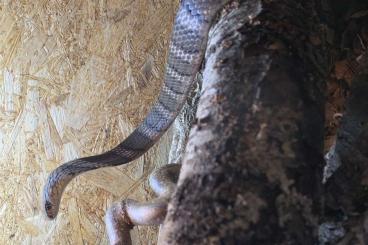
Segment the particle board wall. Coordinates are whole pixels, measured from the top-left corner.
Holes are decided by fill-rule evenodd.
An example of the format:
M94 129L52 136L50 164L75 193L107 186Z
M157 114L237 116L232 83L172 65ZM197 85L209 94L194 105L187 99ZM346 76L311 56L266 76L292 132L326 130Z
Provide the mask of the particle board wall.
M83 0L63 1L59 0L11 1L1 1L0 18L0 206L0 244L107 244L103 219L105 211L112 202L128 197L139 200L147 200L153 197L145 178L156 167L166 164L170 137L166 135L148 154L127 166L98 170L83 175L72 181L64 194L59 215L55 221L47 220L40 209L40 194L48 173L63 162L78 157L91 155L110 149L128 135L143 118L158 92L161 83L170 32L177 1L161 0ZM155 244L157 228L136 228L132 231L134 244Z

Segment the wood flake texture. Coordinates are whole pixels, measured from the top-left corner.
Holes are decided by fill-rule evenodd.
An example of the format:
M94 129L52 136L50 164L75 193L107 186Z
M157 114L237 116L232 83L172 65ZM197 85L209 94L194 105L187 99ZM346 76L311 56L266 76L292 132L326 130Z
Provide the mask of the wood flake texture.
M0 179L0 223L1 229L0 244L107 244L103 219L107 207L113 202L128 197L143 201L153 198L146 178L153 169L167 163L170 134L166 135L149 153L128 165L94 171L83 175L72 181L64 194L59 215L55 221L48 221L41 211L41 192L48 173L62 163L77 157L93 155L110 149L127 136L144 117L159 90L163 74L169 38L177 1L160 0L150 1L145 0L73 1L45 0L27 1L5 1L0 4ZM155 244L157 228L137 227L132 232L133 244Z

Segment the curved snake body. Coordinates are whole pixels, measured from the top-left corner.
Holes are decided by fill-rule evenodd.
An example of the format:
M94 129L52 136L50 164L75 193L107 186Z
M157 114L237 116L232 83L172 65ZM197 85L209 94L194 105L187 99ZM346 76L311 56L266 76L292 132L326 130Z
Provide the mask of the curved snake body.
M63 164L50 173L44 188L43 197L43 203L46 213L49 218L55 218L58 212L60 202L63 191L69 182L75 177L84 172L104 167L116 166L127 163L139 157L147 151L165 132L172 123L180 111L187 97L195 76L198 71L202 61L207 41L208 31L216 14L229 0L182 0L176 15L169 50L165 73L164 82L157 100L144 120L124 141L110 151L97 155L73 160Z
M140 203L131 199L126 199L120 202L116 202L107 210L105 218L106 229L110 245L131 245L132 243L129 231L136 225L157 225L162 224L165 217L170 196L174 191L179 175L181 164L168 164L154 171L150 176L149 182L151 187L157 196L157 198L145 203Z

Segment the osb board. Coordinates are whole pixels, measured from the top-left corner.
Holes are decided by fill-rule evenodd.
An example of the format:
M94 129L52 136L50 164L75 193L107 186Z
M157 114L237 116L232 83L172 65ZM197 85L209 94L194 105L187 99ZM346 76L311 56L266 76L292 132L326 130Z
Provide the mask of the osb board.
M113 147L130 133L144 116L158 91L162 77L170 32L177 1L161 0L82 0L64 1L58 0L1 1L0 18L0 216L0 244L107 244L103 219L105 211L112 202L128 197L140 200L147 200L153 197L147 185L146 177L154 168L167 162L169 136L164 137L160 144L143 157L127 166L94 171L74 179L64 194L59 215L55 221L49 221L42 214L40 207L40 194L48 173L63 162L78 157L100 153ZM157 228L137 228L132 232L134 244L155 244Z

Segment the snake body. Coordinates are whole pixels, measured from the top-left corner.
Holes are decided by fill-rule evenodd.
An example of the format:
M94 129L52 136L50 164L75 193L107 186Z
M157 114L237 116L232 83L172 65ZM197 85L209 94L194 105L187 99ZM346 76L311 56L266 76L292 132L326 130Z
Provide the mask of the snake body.
M70 161L63 164L50 173L44 187L43 196L43 205L46 213L49 218L55 218L58 212L62 194L68 183L75 177L84 172L104 167L118 166L130 162L139 157L147 151L162 136L172 123L180 111L186 99L189 92L195 76L199 69L202 62L207 42L208 32L213 20L217 13L229 0L182 0L175 18L169 50L163 86L162 87L157 100L144 120L128 137L113 149L99 155L81 158Z
M181 164L168 164L156 170L150 175L149 182L152 189L158 197L157 198L147 202L141 203L131 199L126 199L122 201L115 203L107 210L105 218L106 229L110 244L113 245L131 245L132 243L130 234L130 230L136 225L157 225L162 224L167 212L167 207L171 194L174 192L180 171Z

